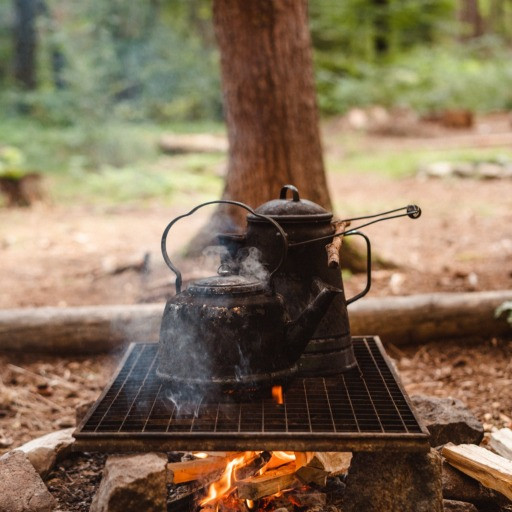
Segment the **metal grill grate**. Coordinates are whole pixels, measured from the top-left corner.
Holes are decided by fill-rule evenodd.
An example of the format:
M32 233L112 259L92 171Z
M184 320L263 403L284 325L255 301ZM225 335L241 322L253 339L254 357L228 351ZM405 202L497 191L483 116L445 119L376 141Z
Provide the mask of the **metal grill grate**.
M152 343L144 344L132 344L118 374L75 432L76 448L103 451L150 450L227 450L288 449L298 451L329 451L391 449L416 451L428 449L428 435L418 422L377 337L355 337L354 348L358 365L353 371L330 377L297 378L284 393L284 402L281 406L271 398L242 403L212 403L182 404L178 409L164 397L164 388L155 373L157 345Z

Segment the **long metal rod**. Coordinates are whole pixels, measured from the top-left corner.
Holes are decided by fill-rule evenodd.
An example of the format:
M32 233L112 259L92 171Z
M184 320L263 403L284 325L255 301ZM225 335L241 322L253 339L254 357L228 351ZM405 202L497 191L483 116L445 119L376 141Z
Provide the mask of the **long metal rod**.
M321 241L331 241L335 237L343 236L359 230L370 225L383 221L407 216L413 219L417 219L421 214L421 209L415 205L408 205L408 206L385 212L378 214L350 219L345 219L341 222L347 222L353 220L378 217L406 209L406 213L379 218L339 233L332 235L328 235L300 242L289 243L287 247L297 247Z

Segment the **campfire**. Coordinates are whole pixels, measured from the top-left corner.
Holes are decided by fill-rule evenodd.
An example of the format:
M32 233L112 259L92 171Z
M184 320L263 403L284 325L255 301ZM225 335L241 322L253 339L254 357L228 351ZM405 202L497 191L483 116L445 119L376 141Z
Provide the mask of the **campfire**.
M350 464L351 454L328 452L245 451L247 452L194 452L191 460L168 464L168 470L174 484L178 486L198 482L200 490L195 493L195 509L204 512L237 512L283 510L294 510L313 509L324 510L328 504L334 511L341 500L344 488L342 479Z

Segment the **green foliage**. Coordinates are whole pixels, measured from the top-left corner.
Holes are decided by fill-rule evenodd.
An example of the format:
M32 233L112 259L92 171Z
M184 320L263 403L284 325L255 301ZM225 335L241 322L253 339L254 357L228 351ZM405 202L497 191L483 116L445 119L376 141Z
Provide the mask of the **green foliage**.
M500 37L492 35L462 43L456 41L462 29L455 21L455 2L450 0L347 0L340 2L333 0L311 0L311 28L315 52L315 63L320 109L327 114L341 113L352 107L376 104L387 106L407 106L423 112L458 107L479 111L512 108L512 53Z
M220 118L221 104L217 54L213 46L207 46L201 35L186 27L186 16L190 15L191 8L182 0L168 4L160 2L135 2L93 0L63 4L58 0L46 0L47 12L39 17L38 88L34 91L9 91L3 95L3 104L11 106L11 111L28 113L34 118L46 123L62 124L87 123L94 125L112 119L136 121L152 119L158 122L181 119ZM195 17L199 19L205 8L204 2L196 2L198 12Z
M506 313L506 319L508 323L512 326L512 301L506 301L497 308L495 312L495 318L499 318L500 317L505 313Z
M353 67L351 74L342 75L320 69L317 75L320 94L319 99L321 109L328 114L343 112L352 107L376 104L387 106L403 106L410 107L420 112L430 112L450 108L465 108L480 112L512 108L512 51L502 47L494 40L487 39L463 46L419 46L406 53L401 54L384 64L370 64L364 61Z
M22 152L17 148L13 146L0 146L0 177L18 180L22 178L26 173L25 166L25 158Z

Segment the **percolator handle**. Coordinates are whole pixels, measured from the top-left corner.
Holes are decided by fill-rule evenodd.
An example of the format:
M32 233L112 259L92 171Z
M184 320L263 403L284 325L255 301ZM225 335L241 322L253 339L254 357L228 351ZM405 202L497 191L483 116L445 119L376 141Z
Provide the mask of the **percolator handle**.
M371 281L372 277L371 272L371 244L369 238L363 233L359 231L350 231L345 234L345 237L355 235L361 236L365 239L367 250L367 267L366 265L367 280L365 288L359 293L349 299L346 300L346 306L356 301L366 295L369 291L371 287Z
M293 202L299 202L300 200L299 192L297 188L293 185L289 184L285 184L281 189L279 198L282 199L286 199L287 194L288 190L292 192L292 198Z
M269 281L273 276L281 267L286 259L288 248L288 243L287 236L285 232L275 219L265 215L257 213L249 206L240 202L228 200L214 200L197 205L187 213L174 218L166 227L162 235L161 244L161 249L163 258L168 267L176 274L176 279L175 283L176 293L180 293L182 285L182 275L178 268L173 264L168 255L166 246L168 233L170 229L175 223L183 218L191 215L204 206L215 204L230 204L243 208L255 216L264 219L274 225L282 239L282 246L281 257L277 266L270 274Z

